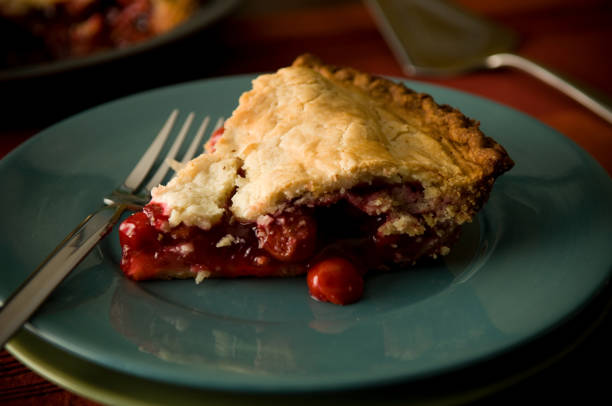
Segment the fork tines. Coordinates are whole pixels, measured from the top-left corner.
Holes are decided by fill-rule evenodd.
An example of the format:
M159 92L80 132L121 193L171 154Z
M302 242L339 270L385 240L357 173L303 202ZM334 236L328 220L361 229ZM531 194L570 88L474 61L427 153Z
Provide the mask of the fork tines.
M171 168L175 170L193 158L198 153L211 118L207 115L202 121L195 135L180 161L179 162L176 158L188 134L195 117L195 113L191 112L187 116L179 132L160 165L153 175L147 183L144 189L144 193L148 196L151 190L165 180ZM171 133L179 113L178 109L174 109L171 113L163 127L131 173L123 184L123 189L132 192L136 191L146 178L161 153L168 138ZM217 130L223 123L223 118L219 118L212 132Z

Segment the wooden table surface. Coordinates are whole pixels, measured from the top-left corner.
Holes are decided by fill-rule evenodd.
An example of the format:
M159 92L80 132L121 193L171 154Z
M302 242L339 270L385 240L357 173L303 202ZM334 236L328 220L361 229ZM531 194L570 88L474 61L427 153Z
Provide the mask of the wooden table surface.
M189 38L153 52L99 66L45 78L0 83L0 95L11 104L4 107L0 124L0 157L47 126L84 109L137 91L195 79L244 73L271 71L291 63L295 56L307 51L316 54L329 63L352 66L372 73L405 77L365 7L357 1L289 1L246 2L217 24ZM578 80L612 99L612 2L601 0L518 0L493 2L485 0L460 0L470 9L517 31L521 39L517 52ZM594 157L612 175L612 126L565 96L525 74L510 70L475 72L452 78L412 78L480 95L523 112L547 124L573 140ZM544 399L585 399L596 394L605 394L606 372L611 360L609 345L611 337L606 328L612 326L611 316L594 311L599 322L593 334L582 340L576 348L544 372L528 378L484 401L523 400L535 392ZM89 405L95 403L65 390L35 374L4 350L0 354L0 405L58 404L67 405ZM595 371L599 365L604 374Z

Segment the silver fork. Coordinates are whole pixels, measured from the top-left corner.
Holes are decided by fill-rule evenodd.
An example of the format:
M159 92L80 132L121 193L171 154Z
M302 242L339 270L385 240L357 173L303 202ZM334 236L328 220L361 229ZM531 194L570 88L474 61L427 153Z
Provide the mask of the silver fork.
M31 316L51 293L63 280L111 230L125 211L139 209L149 200L151 189L159 184L166 176L170 168L169 161L174 160L185 139L194 118L194 113L189 114L164 160L143 189L141 185L150 173L173 127L178 115L178 110L173 110L163 127L123 183L103 199L104 205L95 212L84 219L54 250L15 291L5 302L0 310L0 349ZM182 159L181 163L186 163L195 155L211 118L205 117ZM220 126L223 120L219 118L213 132Z

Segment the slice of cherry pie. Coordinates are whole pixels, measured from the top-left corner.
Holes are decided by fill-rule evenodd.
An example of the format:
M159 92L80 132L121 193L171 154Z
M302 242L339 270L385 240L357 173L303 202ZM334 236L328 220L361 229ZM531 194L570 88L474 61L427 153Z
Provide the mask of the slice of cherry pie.
M368 270L382 270L414 264L419 258L446 255L459 233L460 225L470 221L488 197L496 177L514 166L503 147L481 133L477 123L451 107L437 105L429 95L414 92L402 85L349 68L332 68L311 55L302 55L291 66L253 80L253 89L241 95L239 105L220 131L213 135L206 145L207 152L185 165L167 185L154 188L151 201L144 210L126 219L120 227L120 239L123 251L122 268L131 279L190 278L257 276L262 277L306 274L312 297L342 305L358 300L363 290L363 274Z

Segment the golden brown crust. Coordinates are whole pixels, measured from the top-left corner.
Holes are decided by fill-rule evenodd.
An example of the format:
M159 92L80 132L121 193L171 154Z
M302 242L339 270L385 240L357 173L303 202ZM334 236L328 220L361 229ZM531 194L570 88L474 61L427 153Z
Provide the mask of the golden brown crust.
M482 168L484 176L497 176L512 168L514 163L502 146L489 137L485 136L479 129L479 122L471 119L462 114L459 110L447 105L438 105L430 95L416 92L399 83L380 77L368 74L349 67L338 67L331 65L325 64L317 57L311 54L302 54L291 65L307 67L316 71L328 79L357 87L375 98L382 100L390 106L394 106L403 115L410 115L419 114L424 127L430 128L441 137L445 137L452 141L455 146L465 158Z
M153 193L174 219L207 229L219 219L223 208L219 204L227 199L227 192L235 191L226 210L241 221L255 221L259 216L281 210L288 204L316 204L318 200L335 193L343 193L354 186L381 182L393 185L420 182L424 190L424 199L432 205L444 202L444 211L426 221L430 227L452 221L458 224L469 221L487 198L496 177L514 165L502 147L479 130L477 122L466 117L456 109L436 104L429 95L418 93L392 81L347 68L330 67L311 55L300 56L291 66L272 74L262 75L253 81L253 89L242 94L239 105L225 124L225 133L216 141L214 153L195 160L188 173L180 172L168 189L161 187ZM215 176L201 183L212 190L224 191L222 196L210 196L197 202L182 193L193 194L194 183L189 181L200 171L207 172L211 162L232 161L241 165L232 178L224 178L223 187L214 187ZM389 230L389 233L421 234L424 231L421 226L402 214ZM214 218L203 215L194 220L189 216L172 216L173 213L216 213ZM183 207L186 201L203 207Z

